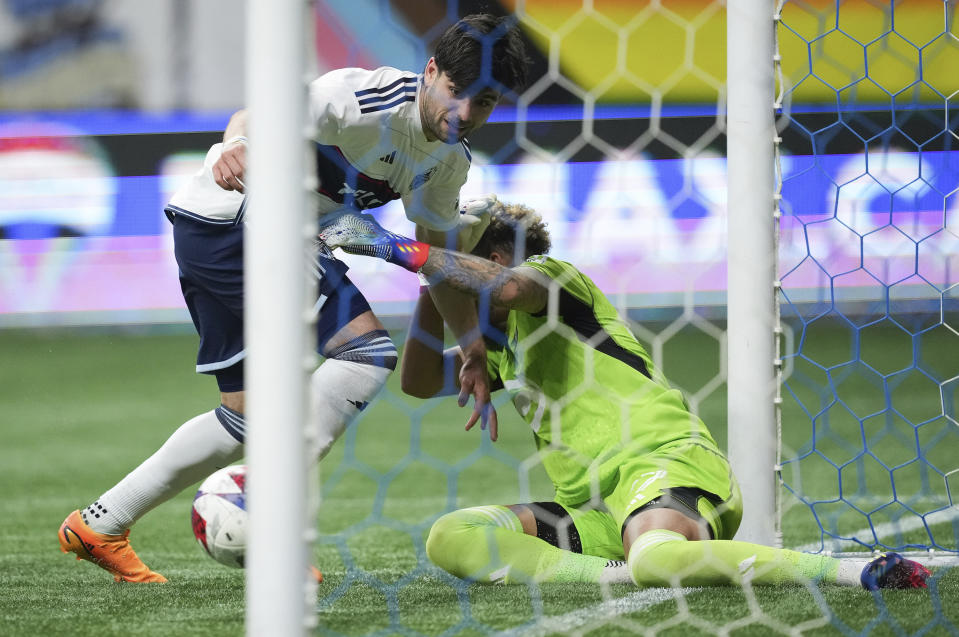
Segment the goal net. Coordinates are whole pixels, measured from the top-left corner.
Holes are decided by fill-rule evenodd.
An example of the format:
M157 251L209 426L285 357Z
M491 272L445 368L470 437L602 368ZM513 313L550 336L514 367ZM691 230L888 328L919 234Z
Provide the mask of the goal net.
M779 297L760 339L771 344L770 376L780 375L781 394L756 407L775 416L754 426L781 433L780 459L740 477L749 507L752 487L778 477L776 502L766 502L785 546L809 552L923 551L927 559L957 551L954 494L959 485L955 399L959 388L957 164L953 155L956 42L949 3L919 2L909 5L812 1L769 4L768 29L776 33L776 55L754 61L778 73L776 107L775 165L760 167L757 183L776 173L767 208L776 222L778 274L756 282L759 294ZM706 422L722 449L738 431L727 430L727 372L754 362L728 359L726 61L726 8L723 2L535 1L409 3L367 0L360 13L335 2L317 4L315 15L319 67L388 64L419 72L439 34L458 17L479 8L514 14L530 45L532 83L471 138L472 166L463 199L495 192L500 200L528 205L542 214L553 236L552 256L573 263L607 295L693 411ZM553 500L552 490L528 429L504 394L493 401L500 413L500 440L461 429L468 414L449 399L412 400L393 380L322 462L322 500L315 557L325 574L317 602L320 629L328 634L543 634L616 630L629 634L692 629L706 634L747 627L788 633L825 626L868 631L876 622L844 614L841 598L812 584L793 592L800 600L791 612L780 608L775 594L744 585L716 593L679 587L638 590L628 585L576 589L544 585L489 587L457 579L429 563L425 538L439 516L464 507ZM416 278L379 261L344 255L354 280L401 345L418 285ZM401 234L413 231L400 205L389 205L375 213L382 226ZM930 621L952 626L935 604ZM875 613L889 615L877 596Z
M786 2L780 8L778 32L782 64L782 197L780 291L783 324L790 336L784 351L782 483L789 495L784 501L783 524L793 542L807 549L828 551L887 550L955 553L957 545L956 507L959 429L956 417L959 342L957 186L959 174L955 153L957 116L953 103L958 86L950 68L959 51L951 3L860 3ZM817 537L811 543L800 528L810 528Z

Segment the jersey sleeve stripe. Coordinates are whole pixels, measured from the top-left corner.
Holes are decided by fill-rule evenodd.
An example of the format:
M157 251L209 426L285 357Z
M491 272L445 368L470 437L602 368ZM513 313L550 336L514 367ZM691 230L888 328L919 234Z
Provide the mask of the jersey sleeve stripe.
M362 107L359 111L364 114L383 110L387 110L406 102L415 102L415 95L409 94L400 97L389 102Z
M360 98L357 92L358 102L361 106L372 104L381 103L395 99L398 95L413 94L415 97L416 87L414 86L404 86L394 90L387 94L383 95L377 95Z
M417 82L417 76L405 76L385 86L381 87L374 87L367 89L363 89L355 92L357 98L376 93L381 94L389 92L400 85L405 84L412 85L415 89Z

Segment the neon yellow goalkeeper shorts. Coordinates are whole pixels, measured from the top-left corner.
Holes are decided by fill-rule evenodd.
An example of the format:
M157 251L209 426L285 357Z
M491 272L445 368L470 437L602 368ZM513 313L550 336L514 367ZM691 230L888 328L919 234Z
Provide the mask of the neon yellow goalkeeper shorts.
M559 502L570 514L580 536L583 553L618 560L624 559L621 531L624 522L629 514L663 494L665 488L688 487L701 490L716 497L699 497L696 501L698 512L710 526L714 539L731 539L738 528L742 515L742 500L740 490L726 458L714 447L696 442L683 442L664 446L651 453L632 458L620 464L618 478L598 503L591 501L574 506Z

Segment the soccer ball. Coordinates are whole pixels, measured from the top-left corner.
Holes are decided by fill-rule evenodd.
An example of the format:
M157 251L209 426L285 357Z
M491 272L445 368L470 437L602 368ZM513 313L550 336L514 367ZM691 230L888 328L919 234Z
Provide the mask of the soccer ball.
M245 507L245 491L246 469L245 465L235 465L218 470L203 481L194 499L192 509L192 526L195 537L203 548L214 560L230 567L243 568L245 555L247 515Z

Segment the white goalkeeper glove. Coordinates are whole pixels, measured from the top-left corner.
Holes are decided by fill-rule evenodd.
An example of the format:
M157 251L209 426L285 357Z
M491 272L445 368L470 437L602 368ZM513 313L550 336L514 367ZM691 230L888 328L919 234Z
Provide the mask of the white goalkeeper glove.
M493 207L498 203L496 195L490 194L479 198L468 200L461 205L457 231L458 235L458 249L463 252L468 253L473 250L489 225Z

